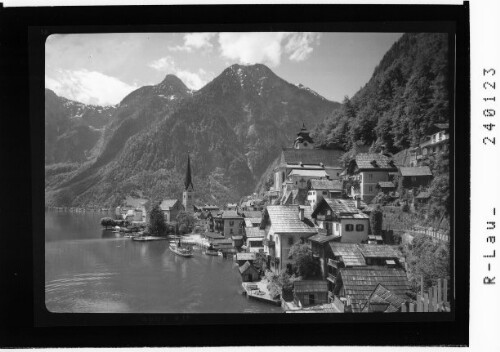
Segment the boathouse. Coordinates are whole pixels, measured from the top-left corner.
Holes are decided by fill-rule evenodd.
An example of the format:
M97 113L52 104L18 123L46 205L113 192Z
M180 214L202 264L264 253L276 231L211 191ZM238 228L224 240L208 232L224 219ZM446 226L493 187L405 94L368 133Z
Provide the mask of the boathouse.
M242 277L242 281L245 282L250 282L259 281L259 274L256 268L248 261L246 261L243 265L239 267L239 270Z

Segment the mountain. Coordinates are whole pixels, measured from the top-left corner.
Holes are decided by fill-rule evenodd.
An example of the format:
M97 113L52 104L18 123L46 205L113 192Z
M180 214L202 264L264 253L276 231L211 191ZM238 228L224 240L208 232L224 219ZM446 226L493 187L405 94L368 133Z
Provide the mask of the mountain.
M107 107L87 105L58 96L49 89L45 89L45 163L48 164L72 162L83 162L91 158L91 151L98 141L115 110L115 107Z
M156 201L165 197L180 197L182 190L182 181L188 153L191 157L195 188L199 202L222 203L236 200L253 191L264 172L279 154L281 147L291 145L302 122L312 126L326 118L340 104L329 101L310 89L288 83L276 75L266 66L257 64L248 66L232 65L201 89L195 92L191 91L175 76L169 74L159 85L142 87L128 95L118 105L105 128L97 156L75 168L46 166L46 203L51 204L80 205L113 205L132 192L140 192Z
M394 153L417 144L435 123L448 121L450 117L448 79L448 41L447 34L433 33L409 33L402 36L383 57L367 84L350 99L345 99L342 106L316 128L312 134L319 147L339 147L349 151L355 144L360 142L366 145L372 145L376 151L382 148Z

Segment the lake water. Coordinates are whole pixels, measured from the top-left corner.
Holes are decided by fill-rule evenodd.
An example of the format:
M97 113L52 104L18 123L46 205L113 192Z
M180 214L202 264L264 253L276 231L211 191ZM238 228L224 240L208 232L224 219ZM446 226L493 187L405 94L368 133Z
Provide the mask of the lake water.
M179 257L168 250L168 241L137 242L101 228L99 219L107 215L103 213L73 213L45 211L45 297L47 309L52 312L141 313L281 313L281 308L248 299L242 295L241 278L233 260L204 255L200 250L196 250L192 258Z

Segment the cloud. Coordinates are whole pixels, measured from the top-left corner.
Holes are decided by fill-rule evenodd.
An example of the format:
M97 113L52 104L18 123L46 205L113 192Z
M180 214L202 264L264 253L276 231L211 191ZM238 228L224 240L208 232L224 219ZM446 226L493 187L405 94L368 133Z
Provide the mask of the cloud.
M45 86L53 91L57 94L66 98L87 104L102 105L114 105L118 103L129 93L138 88L136 85L130 85L125 83L114 77L108 76L96 71L90 71L84 69L80 70L60 70L56 71L56 77L45 76Z
M201 67L196 71L192 71L181 68L177 66L174 60L171 56L167 56L161 58L154 61L149 64L150 67L165 74L168 73L174 74L184 82L188 88L195 90L202 88L207 82L213 78L213 74L205 71Z
M213 48L213 44L209 41L217 34L215 33L211 33L205 32L207 33L189 33L184 35L184 44L171 47L169 47L169 51L182 51L191 52L194 50L198 50L203 49L209 52Z
M293 33L288 39L288 41L285 46L285 51L289 56L290 61L301 61L305 60L310 56L313 51L312 44L319 44L320 35L319 33L305 32L300 33Z
M243 64L264 63L273 66L279 66L283 54L287 54L290 61L302 61L308 58L311 54L313 50L313 45L318 43L320 35L319 33L302 32L298 33L274 32L253 32L251 33L220 33L218 40L220 47L221 56L230 60L235 60Z
M173 58L170 56L166 56L152 62L148 65L150 67L156 70L161 71L174 71L175 67L175 63Z

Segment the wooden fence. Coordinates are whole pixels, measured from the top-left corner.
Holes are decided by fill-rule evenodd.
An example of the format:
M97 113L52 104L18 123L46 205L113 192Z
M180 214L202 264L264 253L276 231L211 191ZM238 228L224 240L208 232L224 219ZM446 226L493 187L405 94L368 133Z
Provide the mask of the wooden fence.
M413 236L420 234L423 234L429 236L437 241L450 242L450 235L442 231L433 229L434 228L428 228L417 226L411 228L407 229L392 229L392 231L397 232L401 234L407 233Z
M445 279L438 279L438 284L429 288L428 292L424 292L423 285L423 278L421 278L421 288L420 292L417 296L417 299L415 303L407 302L402 304L401 308L401 312L450 312L450 304L447 298L448 285L448 281Z

